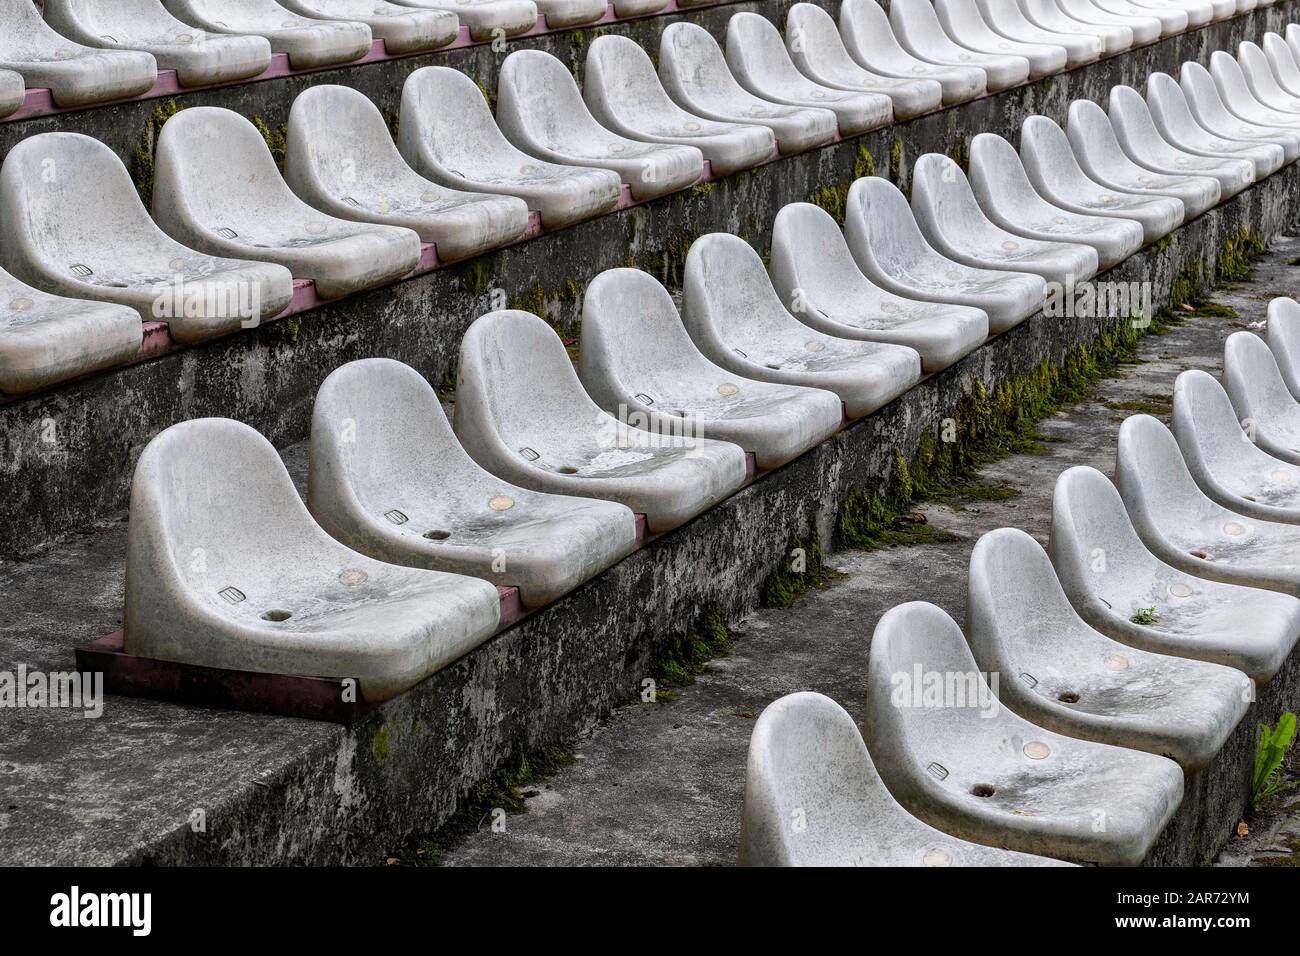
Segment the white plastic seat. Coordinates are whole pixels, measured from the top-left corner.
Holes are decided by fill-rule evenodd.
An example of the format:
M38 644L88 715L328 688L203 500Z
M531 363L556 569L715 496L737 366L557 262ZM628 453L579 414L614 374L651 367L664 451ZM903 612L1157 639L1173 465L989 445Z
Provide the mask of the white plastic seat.
M1126 645L1151 652L1214 662L1245 672L1259 687L1271 681L1287 660L1300 632L1300 600L1277 592L1205 580L1162 562L1142 543L1127 514L1123 500L1110 480L1093 468L1076 466L1058 476L1053 497L1049 550L1058 578L1077 612L1095 629Z
M1047 22L1035 22L1028 17L1015 0L975 0L976 6L983 20L994 33L1018 42L1044 46L1055 46L1065 48L1067 55L1066 67L1071 68L1095 61L1106 52L1106 44L1100 33L1076 21L1071 21L1054 6L1042 6L1039 17Z
M667 27L660 37L659 76L665 90L683 109L716 121L767 126L774 132L781 154L795 153L831 142L837 134L838 118L832 110L815 107L790 107L755 96L743 88L732 75L717 42L706 30L689 21L678 21Z
M843 418L840 398L827 390L760 381L738 376L708 360L692 343L669 293L653 277L639 270L622 268L604 271L588 285L583 299L581 345L576 367L583 385L596 403L611 414L636 420L644 428L667 435L685 426L691 433L734 443L754 454L758 468L771 469L789 462L838 431Z
M667 6L669 0L611 0L617 17L622 18L644 16L659 12Z
M905 298L872 282L860 270L838 225L826 211L805 202L785 205L775 217L771 250L771 276L774 287L785 307L805 325L831 336L908 346L919 353L924 372L939 371L980 346L988 336L990 319L981 309L962 305Z
M22 75L12 70L0 69L0 118L9 116L23 106L25 102L26 90Z
M696 347L710 361L732 373L761 381L824 389L838 395L849 418L860 418L878 409L921 380L921 358L914 349L901 345L833 337L803 324L785 308L772 285L758 253L743 239L725 232L702 236L692 244L685 261L681 313L682 321Z
M1124 31L1128 31L1128 48L1147 44L1159 40L1164 30L1160 20L1153 15L1117 13L1109 11L1089 0L1055 0L1057 6L1064 14L1085 24L1089 30L1100 34L1105 42L1107 55L1122 52ZM1036 13L1047 0L1021 0L1022 7L1031 21L1035 20Z
M252 326L285 310L293 296L292 276L286 268L268 263L208 256L175 242L150 218L124 165L108 146L90 137L71 133L50 133L26 138L7 153L0 175L0 260L19 280L60 295L133 306L146 321L167 320L173 340L186 344ZM43 175L52 162L59 171L57 178Z
M829 109L836 115L840 134L851 136L891 123L894 117L891 99L879 92L852 91L820 84L801 73L788 54L778 29L762 15L742 12L733 15L728 22L725 61L738 84L756 97L795 107Z
M1239 44L1237 60L1242 76L1254 98L1271 110L1296 112L1300 110L1300 97L1287 91L1280 85L1267 56L1261 47L1250 41L1243 41ZM1211 60L1211 72L1214 73L1214 54ZM1292 121L1300 122L1300 112Z
M362 93L350 87L322 84L305 89L295 100L289 114L284 165L286 181L301 200L331 216L361 222L404 227L417 233L422 241L435 244L439 260L454 262L518 240L529 226L528 204L517 197L466 192L445 188L415 173L404 161L377 106Z
M1132 523L1147 547L1165 562L1209 580L1266 588L1300 597L1300 527L1253 518L1224 508L1205 495L1197 486L1186 465L1175 438L1165 426L1150 415L1132 415L1120 426L1115 479Z
M369 27L372 37L383 41L385 50L390 55L403 55L437 49L455 40L459 34L459 20L453 11L440 9L420 9L379 0L276 0L283 6L293 12L313 20L336 21L343 19L363 23Z
M133 655L232 670L357 680L364 699L379 702L402 692L488 639L498 626L500 602L496 588L486 581L429 570L398 567L371 559L336 542L314 522L273 446L252 428L236 421L209 418L183 422L160 433L144 450L136 467L131 494L125 604L125 650Z
M517 149L502 135L479 88L467 75L447 67L427 67L414 71L405 82L402 95L398 145L403 158L418 173L448 188L517 196L539 212L544 227L557 228L612 211L618 204L622 187L619 175L611 170L566 166L538 160Z
M1145 242L1153 242L1177 228L1184 220L1185 211L1181 200L1171 197L1142 196L1105 186L1090 179L1081 168L1064 131L1046 116L1029 116L1022 125L1020 156L1027 175L1040 195L1053 204L1077 213L1135 220L1143 225Z
M1189 369L1178 376L1174 386L1173 431L1189 471L1199 487L1207 496L1228 509L1266 521L1300 524L1300 468L1269 455L1254 444L1240 422L1229 397L1217 380L1201 369Z
M1131 5L1140 9L1150 9L1154 10L1170 8L1188 13L1188 27L1203 26L1216 18L1216 6L1226 4L1227 0L1216 0L1212 3L1208 0L1127 0Z
M810 3L795 3L787 14L785 40L788 53L798 70L809 79L823 86L859 93L866 92L882 94L891 100L893 117L902 121L939 108L943 100L943 88L937 80L928 78L904 79L883 75L863 68L848 54L831 14Z
M594 22L604 17L608 8L606 0L534 0L546 23L549 28L572 27Z
M904 79L922 78L936 81L941 85L944 105L951 106L986 94L987 77L984 70L972 65L943 65L922 59L905 49L895 37L886 13L876 0L844 0L840 7L839 28L846 51L858 65L879 75Z
M1271 300L1267 308L1267 342L1275 360L1279 372L1292 396L1300 400L1300 304L1288 297L1277 297Z
M1031 239L1068 242L1090 246L1097 252L1099 272L1109 269L1141 248L1144 238L1142 225L1134 220L1079 214L1056 206L1043 199L1034 189L1012 144L995 134L983 133L972 138L969 149L970 186L985 215L1004 230Z
M1106 112L1094 101L1081 99L1072 102L1068 110L1067 135L1077 161L1087 176L1104 186L1138 195L1166 196L1178 199L1184 206L1184 221L1190 221L1220 202L1221 189L1217 178L1197 175L1178 174L1170 175L1152 172L1134 162L1123 152Z
M554 600L610 567L637 547L635 514L618 503L540 493L513 485L482 470L459 444L433 389L415 369L390 359L372 358L346 364L327 376L317 395L312 419L308 506L321 527L346 546L383 562L481 577L497 585L519 587L522 603L533 608Z
M975 844L939 831L906 812L887 790L852 718L829 697L804 691L783 697L766 707L755 723L748 751L739 855L741 865L769 867L780 866L934 866L1060 866L1061 861Z
M420 9L449 10L457 16L460 23L468 27L472 39L476 41L492 40L499 32L507 37L529 32L536 27L539 14L538 5L532 0L392 0L399 5Z
M1025 82L1030 78L1031 66L1026 57L1014 55L996 55L976 52L954 43L945 32L929 0L895 0L890 4L889 21L894 35L901 46L917 58L945 66L978 67L985 73L987 92L997 92Z
M297 277L312 279L320 298L333 299L391 282L410 273L420 262L420 236L407 228L342 220L313 209L296 196L282 178L266 142L252 123L230 110L197 106L175 114L164 126L157 140L152 210L158 224L178 241L210 254L258 259L283 265Z
M1256 169L1254 161L1243 156L1231 157L1227 154L1218 157L1194 153L1173 145L1163 137L1156 125L1146 102L1136 90L1129 86L1117 85L1111 88L1107 113L1112 130L1123 151L1136 164L1153 172L1169 175L1191 174L1214 177L1219 183L1221 195L1225 199L1237 194L1255 181Z
M1006 331L1043 308L1046 282L1040 276L1027 273L974 268L938 253L925 239L903 194L891 183L879 177L860 178L851 186L847 202L845 235L854 260L868 279L899 295L932 302L966 305L980 310L988 316L990 332L996 334Z
M1162 137L1175 147L1193 154L1219 159L1248 159L1255 165L1255 180L1263 179L1277 170L1287 161L1284 148L1278 143L1256 141L1244 142L1229 136L1223 136L1202 126L1193 115L1187 100L1177 82L1167 74L1151 73L1146 83L1146 103L1155 126Z
M1011 39L996 32L986 22L974 0L935 0L934 10L940 23L950 40L959 46L983 54L999 56L1017 56L1028 61L1031 67L1029 79L1033 81L1065 70L1069 59L1068 51L1061 45L1025 42Z
M1291 48L1283 37L1277 33L1269 32L1262 37L1262 47L1272 73L1279 86L1290 96L1300 97L1300 66Z
M1233 116L1261 125L1295 131L1300 127L1300 112L1295 112L1300 105L1294 102L1289 106L1275 107L1263 102L1252 89L1243 69L1236 59L1224 51L1213 51L1210 60L1210 74L1223 102ZM1185 73L1191 68L1186 63L1183 68Z
M40 291L0 270L0 391L18 395L112 366L134 357L142 342L141 315L127 306L58 297Z
M353 21L323 21L301 16L271 0L161 0L168 11L179 20L215 34L258 35L268 40L274 53L287 55L293 69L310 69L357 60L370 52L374 36L366 24Z
M1283 147L1287 164L1300 158L1300 129L1268 124L1257 120L1272 116L1260 105L1254 119L1247 119L1232 112L1225 103L1211 75L1197 63L1188 61L1183 64L1180 75L1180 84L1190 111L1201 126L1218 136L1253 143L1273 143ZM1236 108L1244 108L1245 104L1238 103Z
M1063 285L1072 280L1085 281L1097 273L1099 254L1090 246L1053 240L1029 239L1006 231L991 221L982 211L961 168L950 158L941 154L930 153L919 157L913 168L911 209L925 239L940 253L970 267L1032 274Z
M588 45L583 86L584 100L592 115L608 129L627 137L647 142L695 146L701 151L715 176L724 176L756 165L774 156L777 151L775 134L766 126L717 122L685 111L674 102L663 88L648 54L635 42L627 37L610 34L597 37Z
M1224 345L1224 385L1239 419L1253 436L1256 445L1271 456L1293 464L1300 464L1300 405L1288 388L1274 353L1262 339L1252 333L1243 331L1230 334Z
M1189 28L1190 16L1188 11L1180 7L1157 5L1145 6L1127 0L1090 0L1097 6L1107 12L1127 17L1156 18L1161 24L1163 37L1181 34Z
M177 19L155 0L47 0L44 5L44 20L64 36L87 46L110 50L145 51L153 56L159 69L175 70L180 85L191 86L238 81L256 76L270 67L272 55L270 44L265 38L256 36L205 35Z
M644 515L650 532L661 533L679 526L733 493L746 481L746 455L738 445L682 433L656 433L624 423L602 411L584 391L561 339L543 320L527 312L503 311L486 314L471 325L462 339L454 418L455 432L465 450L489 472L530 490L617 501Z
M613 170L629 185L634 198L639 201L674 192L699 181L704 173L704 157L700 150L692 146L640 142L609 131L598 123L588 111L576 82L561 61L542 50L518 50L507 56L501 66L498 81L497 115L501 130L513 144L538 158L561 164Z
M1033 724L998 704L956 623L940 608L922 601L895 606L880 619L870 643L866 740L874 762L889 790L909 812L952 835L989 845L1101 865L1135 865L1143 860L1178 807L1183 794L1183 772L1174 761L1147 753L1066 737ZM953 689L934 702L923 690L927 677Z
M132 50L101 50L82 45L59 34L43 20L32 0L0 0L0 69L19 73L28 89L49 88L56 107L71 108L142 95L153 87L157 79L157 63L149 53Z
M997 688L999 700L1026 720L1067 736L1142 751L1174 759L1188 774L1206 768L1246 714L1254 695L1249 678L1242 672L1219 664L1148 652L1122 645L1088 626L1071 605L1042 546L1019 528L1002 528L983 535L971 553L966 634L976 663L984 672L1004 675Z

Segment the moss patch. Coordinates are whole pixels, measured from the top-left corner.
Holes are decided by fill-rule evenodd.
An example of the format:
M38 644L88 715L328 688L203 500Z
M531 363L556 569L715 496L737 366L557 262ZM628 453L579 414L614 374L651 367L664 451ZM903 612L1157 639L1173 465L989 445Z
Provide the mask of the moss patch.
M151 208L155 173L156 142L163 125L173 116L185 108L173 98L167 98L155 106L144 126L139 143L133 152L130 169L131 175L138 193L146 208Z
M273 129L269 126L261 116L251 116L251 122L264 139L278 168L283 174L287 147L287 124L281 124Z
M729 653L732 636L720 607L708 602L702 608L694 624L684 633L670 640L657 650L652 659L651 672L656 688L656 702L664 703L674 699L673 690L693 683L695 676L704 671L709 661Z
M762 606L772 608L790 607L802 594L811 589L821 589L830 581L844 576L825 565L820 545L814 536L810 543L805 544L799 535L792 530L779 563L764 583L761 599Z

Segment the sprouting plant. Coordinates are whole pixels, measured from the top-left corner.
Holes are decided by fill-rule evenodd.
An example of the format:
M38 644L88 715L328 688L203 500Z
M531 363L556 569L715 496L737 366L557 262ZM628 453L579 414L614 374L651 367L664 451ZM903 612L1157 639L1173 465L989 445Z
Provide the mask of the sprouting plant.
M1278 719L1277 723L1273 728L1261 723L1252 781L1251 805L1254 810L1265 797L1291 789L1297 785L1296 781L1282 782L1281 775L1283 760L1296 728L1296 714L1286 711Z
M1158 622L1159 617L1154 606L1153 607L1139 608L1130 618L1131 623L1139 625L1152 625Z

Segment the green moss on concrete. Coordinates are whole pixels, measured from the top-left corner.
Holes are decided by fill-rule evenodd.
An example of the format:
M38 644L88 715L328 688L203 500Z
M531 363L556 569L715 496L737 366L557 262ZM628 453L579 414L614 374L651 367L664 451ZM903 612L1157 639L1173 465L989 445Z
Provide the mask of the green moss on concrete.
M963 172L968 172L969 168L969 141L963 137L955 143L948 151L947 155L959 166Z
M1215 278L1218 283L1247 280L1251 276L1253 260L1265 251L1266 245L1261 235L1243 224L1237 226L1226 239L1216 258Z
M771 608L782 608L791 606L798 598L810 589L821 589L831 580L841 575L825 565L820 544L814 535L807 545L796 532L792 531L777 566L764 583L761 598L762 605Z
M283 174L287 147L287 123L271 128L260 115L254 115L251 119L252 123L264 139L278 168Z
M713 186L712 182L702 182L691 187L689 195L693 198L702 198L706 197L711 193Z
M692 684L696 676L704 671L709 661L728 654L731 646L732 636L720 607L712 602L704 604L695 621L687 631L670 639L656 650L652 658L650 673L655 682L657 703L665 703L673 699L672 690Z
M889 163L889 179L910 199L910 183L908 179L905 164L905 153L903 140L899 137L895 137L891 145Z
M571 360L576 361L580 351L581 319L554 319L548 312L554 311L564 314L581 299L582 287L571 277L566 277L559 287L548 291L539 282L535 282L521 295L510 301L508 308L530 312L546 320L561 339ZM549 308L553 303L554 309Z
M142 131L140 140L132 155L130 170L135 187L146 208L151 208L155 173L155 159L157 138L164 124L185 107L172 97L159 102L152 111Z
M806 201L823 209L839 223L843 224L846 210L848 193L853 183L860 178L876 175L876 169L873 155L865 145L860 144L855 154L851 178L833 184L820 186L807 195Z
M371 740L371 750L376 764L381 764L387 759L390 749L390 726L386 721L380 727Z

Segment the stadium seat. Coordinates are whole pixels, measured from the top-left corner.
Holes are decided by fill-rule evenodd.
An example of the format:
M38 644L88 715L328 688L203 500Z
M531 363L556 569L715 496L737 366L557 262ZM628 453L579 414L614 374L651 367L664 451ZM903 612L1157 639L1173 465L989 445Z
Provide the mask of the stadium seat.
M985 95L987 80L985 71L976 66L951 64L946 66L924 60L905 49L895 37L886 13L876 0L844 0L840 8L839 30L846 50L857 64L880 75L902 79L930 79L941 84L944 105L951 106Z
M1295 464L1300 464L1300 406L1288 388L1274 351L1257 335L1245 331L1233 333L1225 340L1223 378L1225 388L1239 419L1251 432L1254 443L1271 456Z
M321 21L296 14L272 0L161 0L167 10L180 21L215 34L252 35L266 37L274 53L287 55L293 69L311 69L354 61L368 54L372 46L373 37L368 25L354 21Z
M1193 114L1181 88L1168 74L1158 73L1149 74L1146 85L1146 103L1156 129L1171 145L1190 153L1217 159L1248 159L1255 165L1255 180L1263 179L1282 167L1287 160L1285 150L1279 143L1256 141L1244 142L1232 136L1224 136L1201 126Z
M459 36L459 20L453 11L440 9L420 9L379 0L276 0L283 6L293 12L309 19L328 21L347 20L366 24L373 38L383 41L385 51L390 55L403 55L429 51L449 44Z
M1030 78L1031 64L1025 57L1016 55L981 53L957 44L945 32L929 0L895 0L890 4L889 19L893 34L900 45L916 58L948 67L977 67L985 73L987 92L997 92L1025 82Z

